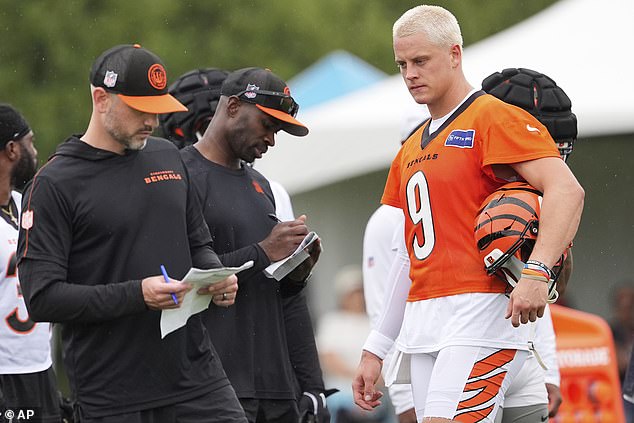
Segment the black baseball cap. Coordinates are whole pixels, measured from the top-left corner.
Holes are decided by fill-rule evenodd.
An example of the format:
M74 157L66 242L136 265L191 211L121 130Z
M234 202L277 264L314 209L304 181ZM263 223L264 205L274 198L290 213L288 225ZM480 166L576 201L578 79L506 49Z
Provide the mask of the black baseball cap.
M20 112L10 105L2 103L4 104L0 104L0 146L4 147L10 141L15 141L19 140L28 134L31 130L30 126Z
M118 45L102 53L93 63L90 75L90 83L96 87L101 87L110 92L116 93L121 100L129 106L142 112L159 114L181 111L187 111L186 107L168 93L167 75L161 59L153 53L137 44L132 45Z
M221 96L237 96L240 100L254 104L262 111L282 122L282 129L290 134L298 136L306 136L309 131L307 127L295 118L299 109L298 105L290 94L290 89L284 81L268 69L252 67L234 71L228 75L221 87Z

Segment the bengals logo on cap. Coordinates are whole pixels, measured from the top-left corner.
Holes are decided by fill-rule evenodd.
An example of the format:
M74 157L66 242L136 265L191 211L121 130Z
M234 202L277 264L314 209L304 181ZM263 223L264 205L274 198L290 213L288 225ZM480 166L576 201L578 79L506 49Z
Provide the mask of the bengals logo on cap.
M153 64L148 71L148 78L150 85L156 89L161 90L165 88L167 84L167 79L166 72L161 64Z

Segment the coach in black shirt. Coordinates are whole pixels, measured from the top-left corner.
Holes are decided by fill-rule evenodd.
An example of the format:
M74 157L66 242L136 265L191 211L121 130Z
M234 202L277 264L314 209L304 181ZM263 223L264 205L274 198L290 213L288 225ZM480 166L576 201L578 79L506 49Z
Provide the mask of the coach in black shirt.
M157 56L137 45L122 45L105 52L94 62L91 73L92 115L86 133L66 140L25 189L18 252L21 282L30 315L34 320L61 322L65 364L82 423L199 422L246 422L244 414L220 364L199 315L191 317L185 326L161 339L159 322L161 310L176 307L172 292L180 303L190 286L179 282L191 266L208 269L222 265L210 246L211 238L177 149L167 141L149 136L158 124L157 114L186 109L167 93L167 79L163 64ZM232 305L237 289L236 277L232 276L208 289L205 293L213 295L214 307ZM172 279L168 285L160 274L160 264L165 265Z
M240 288L234 306L228 309L213 308L205 312L205 322L230 380L250 422L297 422L299 416L297 398L311 404L310 411L315 422L328 423L329 415L325 408L324 388L309 314L302 290L321 251L319 241L312 245L309 258L280 282L266 277L262 271L273 261L280 260L294 251L308 232L304 216L289 222L278 223L275 219L275 200L267 179L247 164L262 156L275 142L275 133L281 130L300 136L307 135L308 129L294 117L298 107L284 82L270 71L258 68L247 68L230 73L223 83L216 113L200 141L193 146L184 147L181 152L195 187L201 198L206 221L210 226L215 248L225 265L230 266L249 260L255 261L254 267L238 274ZM296 381L303 391L296 392Z

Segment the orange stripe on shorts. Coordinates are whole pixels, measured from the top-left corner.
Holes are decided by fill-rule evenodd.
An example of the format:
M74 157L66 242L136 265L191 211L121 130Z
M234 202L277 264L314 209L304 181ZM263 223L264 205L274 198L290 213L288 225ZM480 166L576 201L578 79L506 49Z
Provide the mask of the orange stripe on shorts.
M503 368L515 358L516 350L504 349L496 352L482 359L475 363L463 391L465 394L469 394L469 398L461 401L458 405L457 409L458 413L454 416L454 420L463 423L473 423L481 421L493 412L494 406L489 402L498 394L507 371Z

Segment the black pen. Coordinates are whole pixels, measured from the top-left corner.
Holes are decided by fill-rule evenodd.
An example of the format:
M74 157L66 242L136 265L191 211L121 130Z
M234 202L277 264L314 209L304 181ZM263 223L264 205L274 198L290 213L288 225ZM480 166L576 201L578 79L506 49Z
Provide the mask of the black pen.
M269 213L267 216L273 220L278 223L282 223L282 221L273 213Z

